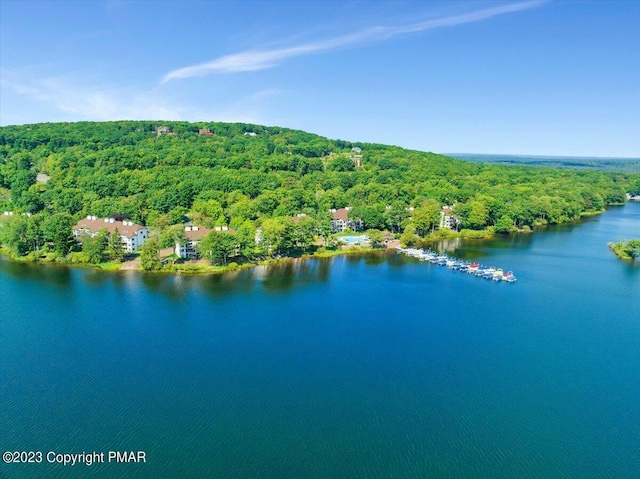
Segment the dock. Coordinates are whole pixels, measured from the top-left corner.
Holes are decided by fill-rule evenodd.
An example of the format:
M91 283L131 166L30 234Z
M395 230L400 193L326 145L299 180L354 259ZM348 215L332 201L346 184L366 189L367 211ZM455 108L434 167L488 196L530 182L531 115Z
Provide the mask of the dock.
M495 282L505 282L511 284L516 283L517 279L514 275L512 271L506 271L502 268L497 268L493 266L486 267L477 262L465 261L427 250L412 248L404 248L396 246L396 251L407 256L413 257L421 261L437 265L446 267L452 270L473 275L477 277Z

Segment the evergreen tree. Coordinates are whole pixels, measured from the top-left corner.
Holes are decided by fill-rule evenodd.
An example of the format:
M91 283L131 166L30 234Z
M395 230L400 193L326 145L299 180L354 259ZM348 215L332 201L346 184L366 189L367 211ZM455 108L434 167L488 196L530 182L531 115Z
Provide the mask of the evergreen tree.
M120 261L124 257L125 251L124 246L122 242L122 236L117 227L116 227L113 233L109 235L108 242L108 252L110 257L114 260Z
M148 271L158 271L162 266L159 255L160 246L158 240L154 237L150 237L141 248L140 263L143 270Z

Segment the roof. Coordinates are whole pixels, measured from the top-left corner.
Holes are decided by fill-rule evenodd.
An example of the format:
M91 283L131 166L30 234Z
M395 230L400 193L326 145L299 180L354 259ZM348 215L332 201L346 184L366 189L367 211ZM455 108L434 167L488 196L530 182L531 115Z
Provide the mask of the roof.
M451 215L452 211L453 211L453 207L445 206L443 207L442 208L442 212L446 215Z
M348 216L348 210L345 208L341 208L334 211L332 211L333 220L341 220L346 221L349 219Z
M77 223L73 228L73 230L79 230L83 229L88 231L93 234L98 232L103 229L105 229L110 233L114 233L117 228L120 233L130 238L136 235L139 230L146 229L145 227L128 221L126 225L121 221L109 221L105 222L105 219L101 218L92 219L84 218Z
M219 232L232 234L234 235L238 233L234 229L226 226L217 226L212 229L187 224L185 227L185 236L187 240L192 241L198 241L204 238L213 232Z
M207 228L197 227L199 229L193 230L195 229L185 230L185 236L187 240L192 241L196 241L200 240L209 235L212 230Z

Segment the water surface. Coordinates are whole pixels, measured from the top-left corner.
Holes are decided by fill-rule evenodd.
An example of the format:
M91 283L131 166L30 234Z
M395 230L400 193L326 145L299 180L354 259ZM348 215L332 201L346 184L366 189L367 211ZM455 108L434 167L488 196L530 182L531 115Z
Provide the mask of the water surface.
M52 477L188 477L337 478L347 477L640 478L640 267L615 259L606 242L640 236L640 204L628 204L573 226L550 228L546 232L477 242L451 242L440 246L458 255L516 271L517 285L497 284L394 254L301 261L214 277L156 276L133 272L117 273L26 265L0 259L0 449L68 452L123 450L146 451L148 463L62 466L1 464L2 479Z

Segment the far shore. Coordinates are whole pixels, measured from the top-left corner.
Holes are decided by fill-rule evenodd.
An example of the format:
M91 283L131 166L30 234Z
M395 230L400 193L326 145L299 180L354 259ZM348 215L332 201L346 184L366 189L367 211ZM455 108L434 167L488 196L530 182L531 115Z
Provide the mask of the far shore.
M0 255L11 261L30 264L60 266L75 268L98 270L111 272L132 271L154 274L185 274L192 275L197 274L212 275L252 268L259 266L265 266L284 263L297 260L327 258L338 256L366 254L373 252L383 252L393 248L400 243L397 239L382 247L373 247L361 245L343 246L336 249L310 253L303 253L297 256L279 256L266 258L256 261L249 261L241 263L231 262L227 264L214 264L209 260L205 259L185 260L178 261L174 264L166 264L162 269L150 271L142 269L139 258L120 262L111 262L95 264L85 263L74 263L49 256L35 258L28 256L16 257L5 250L0 250Z
M368 244L342 245L330 249L320 248L313 252L305 252L292 256L281 255L273 257L268 257L255 261L246 261L238 263L231 261L227 264L214 263L207 259L176 260L170 257L172 249L168 248L160 251L160 259L165 263L161 269L149 271L142 269L138 255L127 261L111 261L97 264L85 263L77 263L65 258L60 258L54 252L27 255L18 257L5 248L0 247L0 255L12 261L24 263L61 266L114 272L125 271L136 271L153 274L161 274L214 275L256 267L278 264L301 259L326 258L337 256L366 254L394 249L401 243L399 239L385 241L384 245L373 247ZM420 240L415 246L421 248L427 248L439 242L458 238L476 240L489 240L502 235L495 232L491 226L482 230L465 230L461 232L449 230L436 230ZM525 228L514 231L508 234L530 234L539 228L544 229L546 225L541 225L533 229ZM606 210L582 213L574 223L579 223L580 219L599 215ZM348 234L365 234L356 232Z

